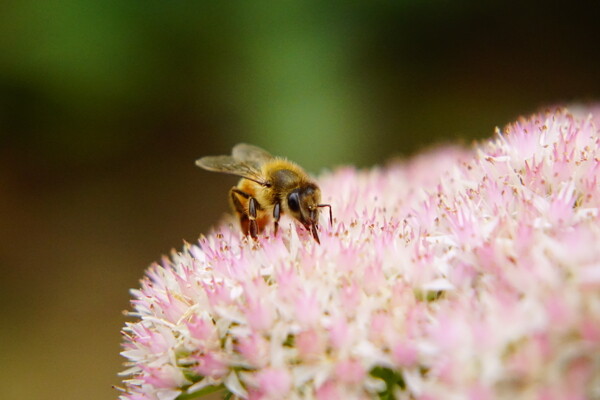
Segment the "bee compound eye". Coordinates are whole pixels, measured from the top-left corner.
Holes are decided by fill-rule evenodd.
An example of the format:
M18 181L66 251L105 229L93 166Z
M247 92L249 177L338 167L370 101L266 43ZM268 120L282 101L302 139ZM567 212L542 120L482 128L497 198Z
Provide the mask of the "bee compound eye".
M299 196L297 192L293 192L288 195L287 199L287 203L290 210L294 212L298 212L300 208L299 200Z

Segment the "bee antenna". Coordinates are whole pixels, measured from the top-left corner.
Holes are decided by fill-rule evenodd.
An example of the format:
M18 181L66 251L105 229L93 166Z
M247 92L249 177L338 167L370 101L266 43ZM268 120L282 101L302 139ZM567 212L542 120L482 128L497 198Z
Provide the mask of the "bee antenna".
M332 209L330 204L318 204L317 207L328 207L329 209L330 222L330 226L332 226Z

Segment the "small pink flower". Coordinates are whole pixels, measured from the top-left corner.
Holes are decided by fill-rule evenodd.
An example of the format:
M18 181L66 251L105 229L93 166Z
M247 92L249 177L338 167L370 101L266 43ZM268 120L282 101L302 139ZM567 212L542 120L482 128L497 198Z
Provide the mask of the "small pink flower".
M170 365L167 364L159 367L144 366L143 369L144 373L142 376L143 381L147 384L159 389L170 388L177 388L187 382L180 370Z
M334 319L329 330L329 336L331 345L337 350L341 350L347 347L352 339L350 329L348 323L344 317L338 317Z
M468 391L468 400L490 400L495 398L493 391L489 388L480 384L476 383Z
M339 295L341 304L341 308L346 312L347 316L353 315L360 303L361 297L362 288L355 282L349 282L340 288L340 293Z
M338 381L342 383L349 384L353 384L362 381L366 375L366 372L363 366L356 360L345 360L338 363L335 368L335 375Z
M296 345L299 355L302 360L310 362L313 361L317 361L320 356L321 358L324 354L326 344L319 331L312 329L300 332L296 337Z
M316 392L316 400L332 400L339 399L343 398L340 392L333 381L328 381L319 387Z
M217 336L216 328L213 323L206 318L202 318L195 315L186 324L191 336L196 339L203 342L216 340Z
M240 338L237 346L237 350L245 359L248 362L254 367L261 368L265 366L268 360L268 346L269 344L267 340L263 338L262 334L254 333L248 336Z
M231 294L228 288L224 284L223 282L219 282L214 279L213 278L212 282L203 284L204 288L204 294L207 296L210 306L217 307L231 304Z
M382 312L375 313L371 316L369 337L370 341L379 346L386 344L390 338L394 333L393 321L391 316L389 313L381 311Z
M271 304L263 299L249 299L243 309L248 322L248 326L254 330L261 331L266 331L271 327L274 319L274 312Z
M283 369L267 368L258 373L257 378L258 386L266 399L281 399L286 398L291 388L291 377L288 371Z
M414 344L405 341L397 343L393 348L392 353L393 359L396 364L402 367L409 367L413 366L417 363L418 359L418 351Z
M296 319L301 326L308 327L315 325L318 321L322 313L317 299L315 294L303 290L295 297L294 302Z
M381 263L374 263L365 269L363 277L363 281L362 285L367 295L373 295L378 292L381 288L385 286L386 282L385 277L383 273Z
M196 363L192 370L200 375L212 378L217 379L224 377L229 371L227 363L220 358L217 354L211 353L208 353L200 355L194 356L192 358Z

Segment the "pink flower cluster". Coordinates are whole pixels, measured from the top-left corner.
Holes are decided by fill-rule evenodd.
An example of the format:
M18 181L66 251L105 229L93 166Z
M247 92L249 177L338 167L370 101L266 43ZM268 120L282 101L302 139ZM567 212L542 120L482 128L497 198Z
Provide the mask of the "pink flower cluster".
M269 231L256 243L241 236L237 227L225 222L212 233L149 268L140 289L133 290L133 320L124 327L124 356L128 359L121 399L190 399L219 390L241 399L564 399L600 398L600 109L558 109L520 120L498 132L493 139L466 150L447 147L384 167L361 171L346 167L318 178L326 203L331 203L335 214L332 226L322 217L321 246L291 220L284 220L276 238Z

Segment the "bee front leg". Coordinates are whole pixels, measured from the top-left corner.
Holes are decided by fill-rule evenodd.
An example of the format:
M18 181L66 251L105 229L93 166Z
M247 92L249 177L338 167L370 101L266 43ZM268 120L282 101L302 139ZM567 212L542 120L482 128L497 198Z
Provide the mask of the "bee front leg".
M260 207L256 199L247 193L235 187L230 190L230 194L233 207L238 214L240 219L240 223L244 234L249 235L254 239L256 239L258 235L258 226L256 221L257 211ZM248 200L248 211L243 205L238 196L242 196L243 198Z
M331 205L329 204L318 204L317 207L328 207L329 209L330 225L331 227L332 225L332 212Z
M280 202L276 203L273 210L274 226L274 236L276 236L278 231L279 222L281 210Z

